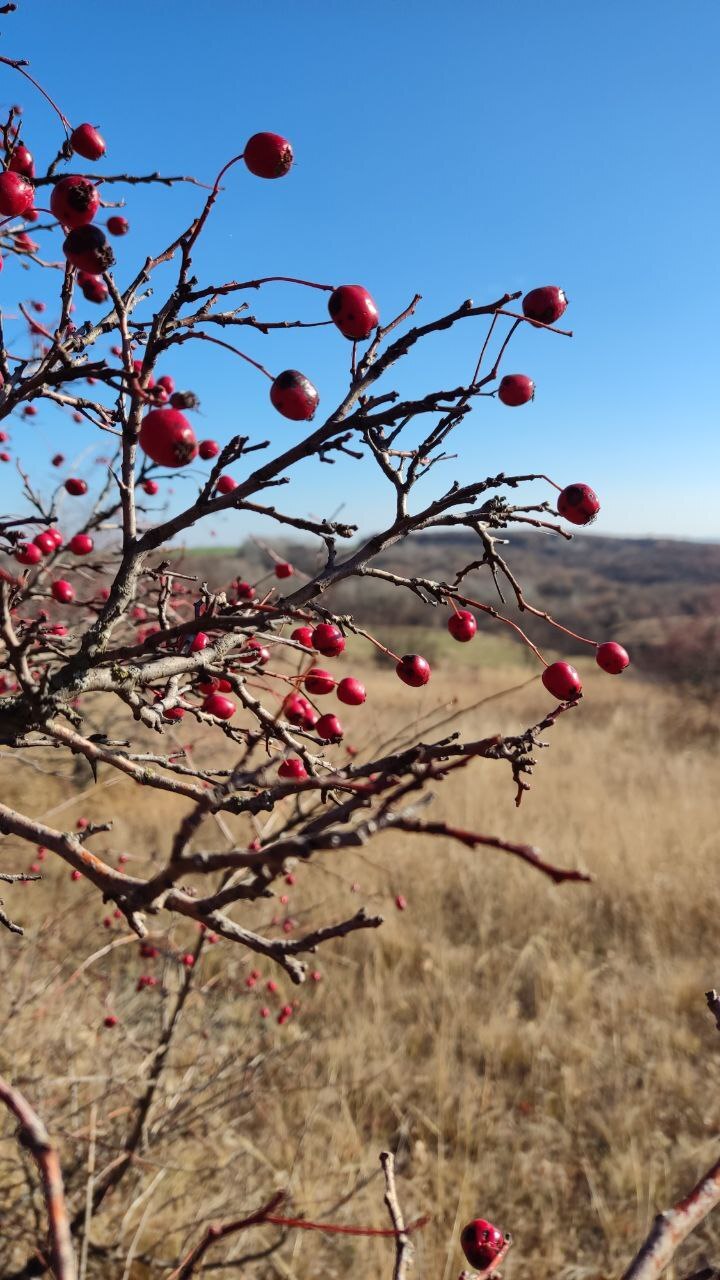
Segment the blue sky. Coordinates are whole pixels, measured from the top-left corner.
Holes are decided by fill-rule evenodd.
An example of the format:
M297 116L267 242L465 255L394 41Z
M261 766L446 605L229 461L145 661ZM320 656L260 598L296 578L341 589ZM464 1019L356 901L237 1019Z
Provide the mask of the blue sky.
M717 494L718 446L717 369L719 296L717 123L720 116L720 9L715 0L696 0L690 8L662 0L606 0L597 6L570 0L416 0L412 3L244 2L150 4L129 0L84 11L47 0L21 0L19 13L1 20L3 54L24 57L73 122L96 121L108 141L108 155L97 171L191 173L207 182L257 129L276 130L293 140L297 163L286 180L266 183L235 167L195 264L205 281L285 273L334 283L362 282L376 298L385 321L422 292L421 319L432 318L471 296L476 302L553 281L566 289L574 340L522 329L504 369L529 373L538 385L534 404L514 410L484 399L455 435L459 459L434 472L436 485L507 471L545 471L561 482L588 481L602 498L598 532L720 537ZM221 440L246 429L281 446L302 431L271 410L265 379L231 355L202 344L187 344L163 369L202 398L197 434ZM285 506L297 513L330 514L345 498L344 517L370 529L390 510L386 485L371 466L342 461L333 468L309 464L300 469ZM351 346L332 328L277 335L237 334L238 344L275 371L300 367L321 390L321 413L341 397ZM189 189L126 189L130 235L115 243L120 284L187 222L203 193ZM48 406L29 424L14 423L12 451L49 483L48 455L60 447L87 476L106 445ZM456 385L468 376L483 332L471 322L429 342L392 380L403 393ZM61 138L51 110L17 74L0 66L0 104L24 104L26 141L42 164ZM323 294L273 286L251 299L254 313L265 318L326 318ZM16 315L18 298L50 298L48 272L38 281L8 260L0 280L1 309ZM213 523L219 542L268 529L230 514ZM9 466L0 468L1 509L17 509L16 483ZM24 342L22 322L7 320L8 345L15 352ZM193 481L178 476L169 502L176 505ZM82 302L78 318L99 313Z

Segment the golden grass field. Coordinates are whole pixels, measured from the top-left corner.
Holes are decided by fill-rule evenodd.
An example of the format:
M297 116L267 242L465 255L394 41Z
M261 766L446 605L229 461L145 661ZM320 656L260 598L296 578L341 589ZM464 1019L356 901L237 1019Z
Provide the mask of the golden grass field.
M386 1226L377 1153L387 1145L398 1151L399 1189L406 1216L433 1215L417 1238L416 1275L447 1280L462 1269L458 1230L470 1216L485 1215L515 1236L503 1273L509 1279L537 1272L573 1280L618 1273L630 1259L656 1212L679 1196L718 1154L720 1039L704 1007L704 989L720 982L716 880L720 851L717 751L705 710L637 677L608 678L586 667L586 699L548 734L532 789L516 812L510 775L498 764L481 763L449 779L433 810L460 826L534 843L555 861L591 870L595 883L555 886L503 853L385 836L361 855L342 853L299 867L288 905L260 902L235 913L255 928L288 911L299 922L340 918L363 902L387 915L383 929L331 944L316 957L322 980L297 990L265 964L257 987L245 987L254 960L225 942L205 949L162 1090L149 1117L146 1143L129 1176L91 1224L87 1276L131 1280L164 1275L207 1220L251 1209L278 1186L288 1186L293 1215ZM181 978L177 956L196 940L186 923L156 922L166 958L142 963L123 923L105 930L97 897L48 859L44 884L6 889L6 903L28 928L25 940L2 936L2 1072L24 1088L60 1142L73 1206L83 1203L89 1148L100 1171L116 1154L167 1003ZM549 710L547 694L511 649L486 650L477 642L478 667L460 645L421 693L405 689L387 670L366 663L369 703L355 713L352 740L361 750L419 716L453 715L468 736L522 728ZM129 869L164 851L183 805L102 771L96 788L81 761L71 779L33 772L2 757L3 798L68 829L80 815L116 821L111 845L129 850ZM391 1275L392 1242L264 1228L232 1239L211 1261L279 1247L264 1259L242 1266L243 1274L289 1278ZM34 1219L11 1125L0 1119L0 1273L25 1257ZM687 1274L720 1247L720 1224L710 1219L682 1253L677 1274ZM301 1006L286 1025L259 1016L259 1007L297 998ZM164 988L135 993L136 976L145 968L163 976ZM9 870L28 865L16 842L4 841ZM525 686L463 714L458 710L520 684ZM222 847L221 834L205 829L198 847ZM114 1032L101 1026L109 1009L121 1018ZM202 758L205 730L192 730L198 758ZM269 997L263 983L274 975L281 993ZM42 767L70 770L49 753ZM91 847L110 848L110 838L99 834ZM393 905L399 891L409 902L403 913Z

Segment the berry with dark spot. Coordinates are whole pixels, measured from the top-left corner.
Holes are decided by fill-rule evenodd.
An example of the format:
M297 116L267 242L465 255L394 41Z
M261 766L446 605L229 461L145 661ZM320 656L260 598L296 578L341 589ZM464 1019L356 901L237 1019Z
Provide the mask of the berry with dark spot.
M293 160L293 150L289 141L280 135L270 132L259 132L252 136L246 144L243 157L247 167L253 175L268 179L275 179L286 175L291 167Z
M568 301L563 290L557 286L551 285L536 288L528 292L523 299L522 306L524 315L531 320L550 325L555 323L564 313L568 305Z
M271 402L281 415L293 421L308 421L313 418L319 403L319 393L307 377L297 370L286 370L277 376L271 385L270 394Z
M505 1238L502 1232L487 1220L477 1219L465 1225L460 1237L460 1243L466 1258L472 1267L479 1271L485 1271L494 1263L502 1251L505 1244Z
M92 275L100 275L115 263L113 252L103 232L96 226L91 224L73 228L68 234L63 244L63 252L71 265Z
M34 200L34 188L24 175L15 172L7 171L0 174L0 214L7 217L23 215L32 205Z
M396 673L404 683L412 687L421 687L427 684L430 678L431 672L430 666L426 659L416 653L402 656L396 667Z
M66 227L70 229L84 226L92 222L99 208L100 198L97 187L85 177L78 175L69 175L60 179L54 186L50 200L52 214Z
M88 487L86 482L82 479L70 477L64 483L65 490L72 496L83 496L87 491Z
M174 408L158 408L150 411L142 420L139 438L139 442L146 455L159 465L176 468L185 466L192 462L197 453L197 442L193 428L184 415Z
M303 680L304 686L308 692L315 696L321 696L331 693L335 687L336 682L333 676L328 672L320 668L313 667L308 671Z
M119 215L111 215L107 221L107 228L110 234L116 236L123 236L127 234L129 230L129 223L127 219Z
M343 729L338 717L332 714L325 714L319 718L315 726L315 730L320 739L327 742L338 741L343 737Z
M585 525L594 521L600 509L600 503L596 493L585 483L575 483L564 488L559 495L557 502L557 512L564 518L575 525Z
M542 682L549 692L560 701L565 702L575 701L580 695L582 691L582 684L577 671L571 664L563 661L558 661L546 667L542 675Z
M368 291L362 285L342 285L331 293L328 304L329 313L335 325L347 339L360 341L367 339L379 323L379 314L377 306Z
M72 131L70 141L73 151L84 158L93 161L100 159L106 151L106 143L96 128L88 123L82 123Z
M617 675L622 673L629 664L630 660L628 653L618 642L604 642L597 646L596 655L596 661L602 670L609 674Z

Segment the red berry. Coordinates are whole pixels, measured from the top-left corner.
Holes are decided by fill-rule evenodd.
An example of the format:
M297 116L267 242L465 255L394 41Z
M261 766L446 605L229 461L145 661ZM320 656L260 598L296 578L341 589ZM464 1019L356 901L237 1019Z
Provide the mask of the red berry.
M222 720L228 720L235 714L236 706L234 702L229 698L219 693L214 692L204 699L202 706L203 711Z
M291 577L294 572L293 566L287 562L276 562L274 569L275 576L279 579L285 579Z
M522 301L523 313L528 319L540 322L544 324L553 324L562 316L568 306L568 301L562 289L556 286L544 286L535 288L526 294Z
M197 453L197 442L192 426L181 412L172 408L152 409L142 420L139 438L140 444L147 456L160 465L173 468L182 467L192 462Z
M199 445L198 452L201 459L205 460L209 460L216 456L220 450L219 444L213 440L202 440Z
M195 963L195 959L194 955L190 953L187 953L182 956L182 964L187 968L192 968Z
M27 544L19 544L16 548L14 554L16 560L21 564L31 566L39 563L42 558L42 553L39 547L32 543Z
M237 656L237 660L243 663L247 662L258 663L264 665L270 660L270 651L255 638L251 638L247 642L243 649Z
M63 536L55 527L49 527L46 532L53 538L56 547L62 546L63 542Z
M279 776L283 778L295 780L301 780L307 776L307 772L303 763L298 757L289 757L281 763L278 770Z
M489 1222L482 1219L476 1219L465 1226L460 1237L461 1247L470 1265L479 1271L484 1271L494 1262L501 1252L506 1242L503 1233Z
M165 390L170 397L175 389L174 379L169 375L162 375L157 380L157 385Z
M421 687L428 683L431 673L430 665L422 656L415 654L409 654L402 657L396 667L396 673L403 682L412 687Z
M353 677L344 677L337 686L337 696L340 701L346 705L355 706L364 703L366 699L366 691L364 685L357 679Z
M28 417L36 416L38 411L36 406L32 404L28 404L22 409L23 416Z
M271 1014L271 1010L267 1006L263 1006L260 1010L260 1015L263 1019L267 1019Z
M571 523L578 525L585 525L593 522L600 509L600 503L598 497L590 487L583 483L577 483L566 487L561 492L557 501L557 509L559 514Z
M53 553L57 549L57 544L54 536L49 530L38 533L33 539L34 544L39 548L43 555L48 555Z
M353 340L366 340L379 323L379 315L377 306L368 291L360 285L344 285L337 288L331 293L328 304L329 313L335 325L346 338Z
M7 462L11 461L11 455L6 451L2 451L0 454L0 461Z
M50 206L53 214L66 228L79 228L92 222L99 208L100 198L97 187L88 179L79 175L69 175L60 179L55 185L51 193Z
M407 901L402 894L398 894L395 898L395 904L397 909L401 911L405 910L407 907Z
M313 648L313 629L308 626L301 626L294 629L291 634L292 639L307 649Z
M34 159L31 153L24 143L20 142L13 152L8 164L8 170L12 172L18 173L31 180L35 175Z
M106 302L109 295L108 289L103 281L99 277L80 272L78 275L78 283L86 300L98 304L102 304ZM82 421L81 414L73 415L75 421Z
M544 685L552 695L562 702L568 702L576 700L582 691L582 685L579 675L573 666L563 661L558 661L545 668L542 675L542 681Z
M271 404L285 417L294 421L307 421L313 418L319 403L319 394L311 382L298 370L285 370L273 381L270 392Z
M84 480L76 478L69 478L63 483L67 493L73 496L83 496L87 491L88 486Z
M503 377L498 390L498 398L507 406L520 406L533 399L535 391L535 385L532 379L525 375L519 374L511 374Z
M118 1025L118 1017L112 1013L111 1015L107 1015L104 1019L104 1026L107 1028L113 1028Z
M336 682L333 676L328 672L322 669L313 667L305 675L303 683L308 692L316 696L321 696L331 693L335 687Z
M333 624L319 623L312 632L312 643L314 648L325 657L336 657L345 649L345 639L338 627Z
M233 691L233 685L228 679L220 678L217 683L217 688L220 693L229 693Z
M157 482L151 479L144 481L142 486L145 493L151 496L155 496L159 490L159 486Z
M106 145L104 140L96 128L88 123L82 123L73 130L70 137L70 141L73 151L88 160L95 161L101 158L105 153Z
M115 263L115 256L103 232L96 225L77 226L70 230L63 244L63 252L72 266L93 275L100 275Z
M306 718L309 707L308 701L296 692L287 696L283 703L283 713L286 719L292 724L299 726L303 725Z
M216 486L218 493L225 495L231 493L237 486L237 482L228 474L223 474L218 478Z
M190 653L196 653L205 649L210 643L210 638L205 632L197 632L193 638L190 648Z
M107 228L110 233L115 236L123 236L129 232L129 222L123 216L113 215L107 219Z
M88 534L78 533L71 538L68 544L68 548L71 553L77 555L86 555L93 551L93 540Z
M32 206L34 199L34 189L32 185L22 174L7 171L0 174L0 214L7 217L21 215Z
M239 599L245 599L250 600L254 598L256 594L255 588L250 583L243 581L237 581L235 584L234 589Z
M246 144L243 157L250 172L257 176L268 179L273 179L285 176L291 167L293 160L293 150L289 141L279 135L269 132L261 132L252 136Z
M4 431L0 431L0 443L3 443L7 442L9 438L8 433Z
M621 673L630 664L630 659L626 650L616 642L604 642L597 647L596 656L596 662L605 673L616 675Z
M337 716L330 714L325 714L319 718L315 726L315 730L322 741L335 741L341 739L343 735L343 728Z
M63 604L70 604L75 598L75 590L70 582L66 580L61 579L54 581L51 585L51 594L56 601Z
M62 466L65 460L64 454L58 453L53 456L51 461L53 466L58 467Z
M74 869L71 873L71 881L79 881L81 878L81 873L78 869Z
M473 638L477 630L477 622L473 614L467 610L460 610L452 613L448 620L447 626L449 632L454 639L459 642L468 642Z

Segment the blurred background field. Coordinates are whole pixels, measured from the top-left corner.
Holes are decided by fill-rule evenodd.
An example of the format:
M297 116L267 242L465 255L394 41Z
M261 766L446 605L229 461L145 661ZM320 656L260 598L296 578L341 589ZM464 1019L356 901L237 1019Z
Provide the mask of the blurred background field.
M720 981L716 946L718 827L716 706L711 698L651 680L636 666L616 680L582 661L586 698L547 734L531 791L516 810L511 779L499 764L483 762L449 780L432 808L457 825L538 845L553 861L590 870L594 883L555 886L503 853L385 835L369 854L342 852L297 867L272 901L235 908L236 919L270 933L348 915L362 903L386 916L383 928L322 948L315 960L318 978L297 989L263 962L255 982L253 957L222 941L205 947L139 1156L91 1225L88 1275L138 1280L166 1273L205 1221L250 1209L278 1186L288 1186L294 1215L385 1226L377 1153L387 1145L398 1152L400 1198L409 1217L429 1212L433 1221L417 1238L417 1274L449 1278L461 1268L457 1229L470 1215L488 1216L516 1237L504 1270L509 1280L535 1268L564 1277L605 1276L628 1261L656 1211L682 1192L717 1154L719 1040L704 1006L703 991ZM7 889L27 937L3 941L0 1065L26 1090L60 1141L73 1205L83 1203L92 1135L99 1171L116 1157L166 1012L183 977L181 958L198 940L188 923L150 922L158 957L144 960L126 926L48 855L43 883ZM466 647L400 627L382 629L383 640L421 650L434 640L434 679L424 691L408 690L356 640L337 666L364 676L370 693L365 707L344 711L348 741L363 755L390 740L400 724L417 737L446 720L469 736L521 729L548 711L548 697L520 649L483 624L478 639ZM3 798L65 830L82 817L116 823L111 837L98 833L90 848L126 848L130 871L161 857L185 805L159 792L148 796L101 765L96 786L83 760L65 777L49 751L37 770L2 756ZM264 1228L231 1241L211 1255L215 1262L273 1250L243 1267L248 1275L289 1277L387 1274L390 1243ZM28 1183L6 1118L0 1130L0 1273L7 1276L27 1252ZM683 1251L682 1275L706 1261L720 1233L712 1218ZM172 733L203 762L205 732L186 723ZM223 848L225 837L210 823L196 847ZM233 838L248 841L256 830L230 819ZM136 989L140 974L158 976L156 987ZM286 1002L298 1002L286 1023L276 1018ZM102 1024L110 1011L120 1020L112 1031Z

